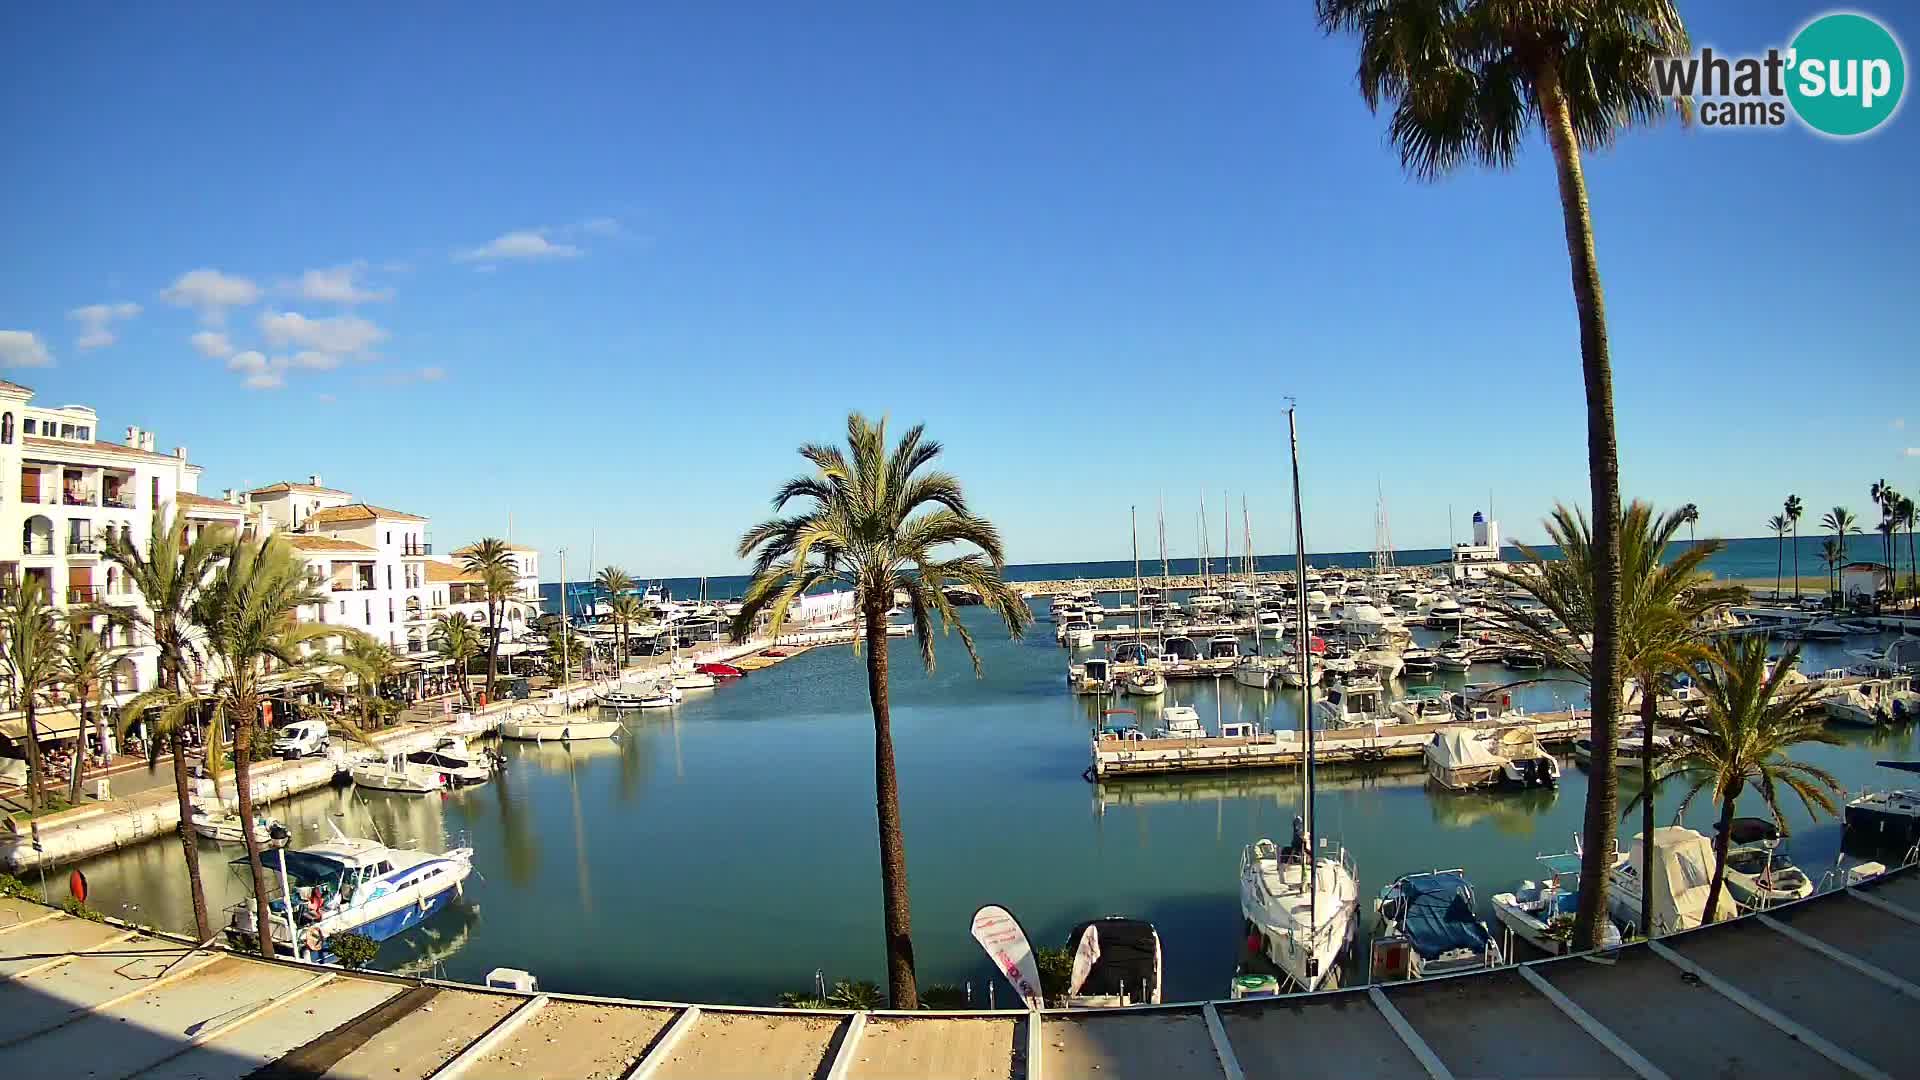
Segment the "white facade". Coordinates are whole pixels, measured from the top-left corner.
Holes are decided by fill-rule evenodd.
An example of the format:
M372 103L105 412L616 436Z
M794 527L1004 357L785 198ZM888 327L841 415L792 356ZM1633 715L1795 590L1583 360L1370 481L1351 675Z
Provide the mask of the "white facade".
M466 572L458 560L473 549L472 544L453 551L451 561L437 562L429 565L430 605L434 614L463 614L478 627L487 625L486 604L478 575ZM516 568L516 588L502 615L503 641L520 638L541 611L538 550L508 542L507 547Z
M1476 511L1472 517L1473 542L1454 544L1451 552L1450 577L1456 584L1484 580L1488 570L1499 568L1501 564L1498 522L1485 517L1481 512Z
M329 598L325 604L302 612L305 619L355 628L402 656L427 652L431 620L425 567L431 552L427 518L355 501L350 493L322 487L316 475L307 484L280 483L246 492L246 503L264 527L280 532L303 558Z
M77 404L53 408L33 404L30 388L0 381L0 539L0 575L39 581L52 605L63 610L81 604L136 604L139 598L104 557L109 532L141 544L148 538L154 506L178 503L184 512L195 501L201 468L189 463L185 446L159 453L153 433L129 426L121 442L101 442L98 418L91 408ZM149 643L135 643L116 665L105 696L120 701L157 681L157 650ZM115 639L116 631L102 627L108 645L126 649L130 642Z

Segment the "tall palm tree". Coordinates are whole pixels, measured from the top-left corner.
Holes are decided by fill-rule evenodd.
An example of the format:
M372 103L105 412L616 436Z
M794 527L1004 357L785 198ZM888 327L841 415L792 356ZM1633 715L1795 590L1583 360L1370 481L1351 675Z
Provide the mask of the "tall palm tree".
M7 578L0 587L0 669L9 681L10 705L22 712L28 752L30 809L38 813L46 799L46 769L36 717L40 697L59 683L61 639L57 613L47 602L45 587L39 577Z
M1777 602L1780 596L1784 562L1784 539L1788 524L1784 516L1776 514L1768 520L1767 525L1776 535L1776 586L1773 599Z
M488 667L484 693L489 702L494 701L501 619L505 600L512 588L517 570L511 551L501 539L489 537L472 544L460 554L463 569L481 577L486 604L488 637L487 646Z
M479 653L481 645L478 633L465 614L455 613L438 617L429 642L442 656L451 661L458 670L463 703L471 708L473 702L468 670L471 659Z
M402 710L400 705L382 696L379 691L397 671L397 658L387 645L364 635L347 640L342 648L326 658L328 663L348 678L342 681L356 719L355 725L362 733L384 727Z
M1783 506L1783 515L1789 523L1792 533L1795 557L1794 562L1796 587L1795 592L1796 603L1801 599L1800 578L1798 572L1798 560L1799 552L1797 532L1797 524L1804 512L1804 504L1797 495L1791 494L1785 499Z
M1685 671L1706 655L1701 617L1745 599L1744 588L1715 586L1702 566L1724 545L1717 539L1692 544L1677 558L1668 563L1664 553L1685 520L1684 508L1661 516L1638 499L1626 507L1619 528L1622 555L1620 671L1635 680L1643 729L1642 766L1650 776L1660 695L1673 674ZM1521 589L1575 635L1571 641L1535 610L1498 599L1489 604L1497 623L1510 636L1538 651L1592 689L1595 677L1592 656L1577 642L1591 632L1597 576L1593 562L1593 531L1584 513L1557 506L1545 525L1550 541L1560 548L1560 558L1550 560L1535 549L1520 545L1528 573L1497 572L1497 576ZM1613 823L1608 821L1605 832L1583 836L1582 850L1612 850ZM1613 765L1611 745L1604 757L1596 743L1592 769L1596 776ZM1592 900L1599 920L1606 893L1605 876L1598 876ZM1647 804L1643 832L1649 845L1653 834L1652 806ZM1643 902L1650 905L1651 878L1643 883ZM1583 875L1582 911L1589 903ZM1611 735L1613 716L1605 727Z
M630 652L630 629L634 624L644 621L647 616L647 610L639 598L624 593L615 595L609 604L609 613L618 627L618 657L616 663L616 671L625 668Z
M1844 546L1840 540L1830 537L1823 541L1821 554L1827 573L1829 595L1836 589L1835 580L1839 570L1844 565L1846 558Z
M100 613L89 608L80 608L68 612L63 624L57 667L59 681L77 704L81 729L93 727L103 755L107 744L105 719L97 707L101 689L109 679L114 665L123 653L106 645L93 625ZM76 805L80 797L85 756L76 750L68 802Z
M1859 533L1861 530L1853 513L1843 506L1835 506L1822 519L1822 527L1834 533L1837 550L1837 559L1830 559L1833 575L1830 592L1837 592L1839 588L1838 569L1846 563L1846 538L1849 533Z
M972 634L942 591L949 582L970 587L1016 638L1033 618L1025 600L1004 581L1004 552L996 526L970 511L957 477L927 469L943 450L937 441L923 439L923 426L911 427L890 450L885 427L855 412L848 417L846 448L809 443L798 450L816 471L787 481L772 499L775 514L801 500L802 512L772 518L746 531L738 546L739 556L755 558L752 578L731 629L734 641L744 641L763 614L776 637L795 599L830 582L851 586L865 624L865 658L875 734L876 801L890 1000L895 1008L917 1008L907 869L890 720L887 614L898 591L907 595L923 668L933 671L935 622L958 635L977 672L982 670Z
M189 542L186 518L159 505L154 508L145 552L110 529L105 557L119 568L127 583L140 594L140 605L114 605L108 616L127 631L129 644L147 637L157 648L158 688L184 694L186 673L201 657L199 636L190 619L191 610L214 569L224 557L230 533L219 528L203 528ZM193 810L184 736L192 714L183 712L170 727L161 728L157 716L148 729L149 741L165 738L171 758L178 811L176 834L187 869L198 940L210 940L212 931L198 858L198 845L191 823ZM128 706L121 713L123 732L142 721L145 711Z
M595 583L599 591L604 592L608 600L610 613L612 604L631 590L634 584L633 579L622 569L611 565L602 569L595 579ZM625 650L624 632L616 634L615 651L615 675L625 667L627 654Z
M1913 498L1902 495L1895 513L1908 532L1910 566L1909 591L1920 591L1920 556L1916 556L1915 530L1917 521L1920 517Z
M230 542L225 560L192 608L192 617L222 673L210 699L232 731L234 776L239 815L244 822L255 819L250 780L251 752L265 694L261 681L274 669L306 669L316 661L315 648L330 638L363 639L349 628L301 620L301 609L325 604L328 598L310 577L303 560L281 536L269 533L257 540L239 539ZM260 949L264 956L273 956L269 891L259 856L260 846L252 829L243 829L253 889Z
M1694 531L1700 516L1699 508L1693 503L1686 503L1679 512L1680 518L1687 526L1689 530L1689 543L1690 547L1695 541L1695 535Z
M1883 555L1889 567L1893 567L1893 534L1898 525L1893 520L1902 495L1883 478L1870 485L1870 499L1881 512L1881 522L1875 529L1883 534ZM1897 583L1897 572L1894 576Z
M1433 180L1471 162L1509 169L1530 129L1539 124L1554 160L1579 328L1587 414L1587 446L1591 501L1598 524L1591 554L1596 576L1592 614L1596 753L1611 746L1618 680L1622 559L1617 531L1621 510L1608 333L1582 154L1611 146L1623 127L1659 121L1669 106L1654 83L1654 60L1690 52L1687 31L1671 0L1555 0L1518 5L1504 0L1315 0L1318 23L1327 32L1352 30L1360 36L1358 83L1369 108L1395 102L1387 133L1397 147L1403 168L1422 180ZM1587 831L1612 830L1617 808L1617 777L1608 767L1589 786L1585 811ZM1581 908L1577 930L1598 944L1599 893ZM1593 850L1587 880L1604 882L1601 852ZM1690 100L1676 102L1682 120L1690 118Z
M1822 716L1808 709L1820 689L1816 683L1786 684L1785 679L1799 657L1796 646L1781 663L1768 664L1769 640L1762 635L1718 638L1700 681L1705 703L1688 740L1661 760L1661 780L1677 780L1690 786L1679 807L1682 815L1695 797L1709 789L1720 811L1718 833L1714 840L1715 864L1703 921L1715 919L1723 886L1730 830L1739 796L1750 787L1761 797L1770 816L1783 828L1785 823L1780 804L1784 789L1797 795L1809 813L1836 811L1833 796L1843 789L1826 769L1785 757L1790 747L1803 742L1838 744L1843 740L1826 729ZM1652 783L1640 798L1651 803Z

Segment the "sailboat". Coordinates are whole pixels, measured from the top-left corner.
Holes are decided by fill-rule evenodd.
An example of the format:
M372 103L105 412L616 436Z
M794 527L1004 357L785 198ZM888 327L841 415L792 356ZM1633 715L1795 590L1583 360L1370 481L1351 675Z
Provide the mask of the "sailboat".
M1261 953L1282 971L1295 988L1315 991L1335 980L1340 958L1350 944L1357 912L1357 874L1346 850L1338 847L1333 855L1320 855L1314 834L1314 725L1308 711L1309 694L1302 694L1300 727L1303 738L1303 815L1295 819L1292 841L1283 848L1265 837L1244 848L1241 864L1241 905L1250 939L1257 935ZM1300 499L1297 432L1293 408L1288 408L1296 530L1296 572L1303 583L1306 575L1303 514ZM1306 607L1299 607L1299 640L1308 640ZM1310 672L1313 653L1302 650L1299 662Z

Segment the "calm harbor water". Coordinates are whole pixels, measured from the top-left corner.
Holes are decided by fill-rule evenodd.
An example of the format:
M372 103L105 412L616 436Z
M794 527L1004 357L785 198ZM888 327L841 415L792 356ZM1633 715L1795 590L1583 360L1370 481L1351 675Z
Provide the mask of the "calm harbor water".
M808 988L818 968L829 978L883 978L869 711L859 661L845 648L824 648L687 699L677 710L632 715L622 741L566 747L505 743L508 771L493 783L442 797L403 797L334 788L274 806L302 844L324 838L329 816L346 830L436 849L465 842L478 850L466 901L382 952L378 966L477 980L495 965L531 969L548 989L635 997L768 1003L780 990ZM937 672L923 676L911 640L894 641L892 686L918 959L923 983L971 981L982 1001L993 972L967 934L971 912L984 902L1008 905L1039 944L1058 944L1077 920L1116 912L1152 919L1164 938L1169 1000L1223 995L1239 948L1238 857L1252 839L1287 836L1301 793L1293 773L1248 772L1091 785L1081 778L1100 705L1065 692L1066 655L1043 622L1022 641L1009 641L978 607L962 612L980 639L986 675L976 679L956 638L939 641ZM1364 900L1399 873L1461 865L1485 899L1535 873L1534 856L1568 849L1581 817L1585 776L1568 761L1558 792L1465 796L1429 792L1417 767L1320 771L1319 831L1354 852ZM163 839L84 864L100 909L175 928L190 923L176 845ZM1292 727L1299 699L1207 680L1173 683L1164 702L1194 705L1205 720L1250 718ZM1803 748L1855 790L1894 778L1872 762L1915 754L1914 735L1849 733L1848 746ZM1813 821L1792 805L1794 856L1816 876L1838 853L1838 820ZM239 850L203 846L208 884L221 907L244 894L240 878L223 864ZM1519 690L1529 708L1550 709L1584 693L1564 684ZM1804 663L1809 671L1847 661L1843 648L1815 646ZM1114 705L1142 709L1141 726L1154 726L1158 706L1130 698ZM1712 810L1699 806L1687 823L1707 830ZM1471 677L1499 680L1504 669L1488 666ZM1885 643L1858 637L1847 649Z

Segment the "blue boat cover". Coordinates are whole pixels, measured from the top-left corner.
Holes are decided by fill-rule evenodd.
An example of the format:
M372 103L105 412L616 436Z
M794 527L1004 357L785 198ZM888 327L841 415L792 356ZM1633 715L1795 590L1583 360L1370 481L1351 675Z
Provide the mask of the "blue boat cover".
M1431 960L1452 949L1483 951L1491 944L1490 935L1477 918L1466 896L1471 886L1461 872L1448 871L1406 877L1400 884L1404 906L1401 928L1421 958Z

